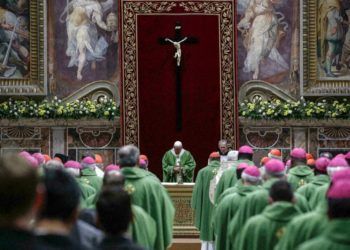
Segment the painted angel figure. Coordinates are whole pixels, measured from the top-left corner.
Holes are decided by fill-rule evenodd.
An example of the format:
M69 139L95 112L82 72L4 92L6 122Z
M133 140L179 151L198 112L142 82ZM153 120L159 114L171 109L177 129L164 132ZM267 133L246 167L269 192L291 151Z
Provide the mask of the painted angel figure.
M113 0L105 1L103 4L96 0L71 0L67 5L67 7L60 17L67 13L66 23L68 39L67 44L66 55L71 58L67 67L72 67L77 66L77 74L76 76L78 80L83 80L82 70L90 61L92 70L96 70L96 62L104 60L109 45L104 36L98 33L98 28L111 32L113 27L104 21L103 18L104 13L110 9L113 4Z
M242 33L245 40L244 45L247 50L247 55L244 64L244 72L253 72L253 79L258 79L260 64L264 59L269 58L274 61L283 68L287 69L289 68L287 63L277 49L279 37L279 19L273 5L279 2L279 0L250 0L245 10L244 17L238 24L238 28ZM284 17L282 13L278 13L283 17Z

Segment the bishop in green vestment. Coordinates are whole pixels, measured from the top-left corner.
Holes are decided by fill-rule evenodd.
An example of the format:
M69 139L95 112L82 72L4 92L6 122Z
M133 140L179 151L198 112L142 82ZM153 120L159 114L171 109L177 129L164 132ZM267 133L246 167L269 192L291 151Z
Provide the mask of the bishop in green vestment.
M306 198L311 206L310 201L316 190L317 189L322 186L329 183L330 182L330 178L327 174L327 167L330 161L328 158L323 157L316 160L314 172L315 172L315 176L310 183L307 184L297 189L297 193L298 193L302 195ZM315 207L309 206L313 209Z
M132 205L132 209L133 215L132 223L130 225L129 232L131 232L132 238L135 242L141 246L146 248L147 249L152 250L156 249L155 243L157 231L156 233L156 224L152 217L147 213L140 207L135 205Z
M102 186L102 178L98 176L97 175L95 170L96 166L96 164L95 160L91 157L85 157L82 161L81 163L82 167L80 181L84 183L89 185L95 189L98 194Z
M326 194L329 187L329 184L325 184L315 189L314 193L311 194L309 202L311 208L314 209L315 209L320 206L324 206L326 203Z
M81 198L80 207L83 208L88 208L95 204L96 203L91 204L90 200L94 197L96 197L97 192L96 191L92 186L90 186L88 181L80 178L80 172L82 168L81 164L79 162L70 160L64 164L65 171L66 171L71 175L74 177L78 184L80 189L81 195L80 200Z
M81 194L81 202L80 204L81 208L94 208L95 204L95 199L98 195L95 189L89 185L81 181L81 178L76 178L77 182L80 188Z
M288 182L290 182L294 190L296 190L302 186L312 181L314 174L310 167L306 165L306 153L304 149L300 148L294 148L291 153L291 164L292 164L291 168L288 172Z
M337 178L350 178L350 177L346 176L348 175L349 166L346 160L340 157L334 157L330 162L327 167L327 172L328 174L332 179ZM324 185L316 189L314 193L312 195L310 199L310 205L314 208L318 207L320 205L324 205L326 202L326 193L329 187L329 184L324 184Z
M252 161L253 157L253 149L250 147L246 145L239 147L238 154L238 161L225 171L223 173L216 187L214 199L215 200L215 204L217 204L219 198L224 191L229 188L234 186L238 180L237 173L237 166L242 163L246 163L249 166L254 166L254 162Z
M239 207L248 194L252 192L257 190L261 180L260 176L260 172L258 168L254 166L250 166L243 170L242 176L243 184L236 187L236 192L228 195L218 204L215 210L213 218L213 222L215 237L215 241L216 249L228 250L232 249L232 247L227 239L227 233L228 221L231 221L237 211L238 211Z
M198 173L192 196L191 206L195 213L195 224L196 228L200 231L200 240L207 242L214 242L214 236L213 229L211 223L212 214L214 206L212 202L210 201L209 192L210 181L215 177L220 166L220 156L218 152L215 152L210 155L209 160L209 165L201 169Z
M329 250L335 249L338 250L346 250L350 249L350 205L350 183L349 179L342 179L337 181L333 180L332 179L333 183L327 193L328 213L330 221L323 233L318 237L306 242L299 247L300 250L324 250L322 249Z
M194 170L196 166L196 162L190 152L184 149L181 142L178 141L174 143L173 149L167 151L163 157L162 161L163 173L163 182L180 182L178 178L181 178L181 182L193 182Z
M265 165L265 170L264 177L265 181L262 186L263 188L254 192L248 195L246 199L241 204L237 213L234 217L229 223L228 230L228 236L230 241L236 246L239 235L243 227L247 220L253 216L261 213L269 204L269 191L272 185L277 181L285 179L285 166L283 162L279 160L275 159L270 159ZM295 199L295 203L299 210L304 213L309 212L310 209L306 200L303 196L294 193Z
M122 168L121 172L125 178L125 189L131 196L132 204L142 208L152 217L156 224L156 233L155 250L164 250L168 248L172 242L173 234L172 234L175 211L174 207L166 189L161 184L152 174L142 169L135 167L139 160L139 150L135 146L129 145L121 148L118 152L118 165ZM147 226L145 225L145 230L147 230Z
M142 208L136 205L132 205L132 211L133 217L131 223L130 223L128 232L132 237L133 241L137 243L141 246L147 249L151 250L156 249L155 243L157 231L157 225L153 218ZM125 178L121 172L119 166L110 165L105 171L103 182L103 188L111 187L114 188L123 188L125 184ZM152 174L147 171L140 168L140 170L145 171L150 174ZM153 178L158 182L159 182L158 178ZM97 201L97 198L94 202L94 205ZM144 228L147 227L147 230Z
M297 249L297 247L303 243L320 235L325 231L328 225L328 219L326 213L326 208L321 206L314 211L304 214L300 215L296 217L288 224L286 228L285 233L276 246L274 250L292 250Z
M293 191L291 185L287 182L282 180L274 183L270 190L270 198L273 203L265 208L262 214L250 218L245 225L239 239L239 249L244 250L269 250L273 249L283 235L287 224L296 216L301 213L293 203Z

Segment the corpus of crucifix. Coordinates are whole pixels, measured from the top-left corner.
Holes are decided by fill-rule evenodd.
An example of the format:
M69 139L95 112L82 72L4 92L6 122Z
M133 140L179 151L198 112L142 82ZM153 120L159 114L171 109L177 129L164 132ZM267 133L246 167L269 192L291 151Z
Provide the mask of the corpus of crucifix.
M182 60L185 60L181 57L187 58L182 55L182 50L181 46L183 46L186 44L194 44L198 42L195 37L182 37L181 33L182 29L180 22L175 23L175 34L174 38L159 38L159 43L163 45L172 44L175 49L174 60L175 58L175 71L176 93L176 127L177 131L181 131L182 127L182 80L181 78Z
M194 1L174 0L0 0L0 250L66 249L195 250L311 250L350 249L350 27L350 0L198 0Z

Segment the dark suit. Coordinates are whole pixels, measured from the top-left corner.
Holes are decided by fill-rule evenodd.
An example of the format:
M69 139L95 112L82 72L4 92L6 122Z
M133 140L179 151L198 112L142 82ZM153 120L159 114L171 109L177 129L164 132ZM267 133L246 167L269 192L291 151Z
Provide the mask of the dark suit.
M17 229L2 228L1 230L0 228L0 249L3 250L35 250L39 249L37 245L36 239L34 235L31 232Z
M78 250L85 249L81 247L81 246L68 236L53 234L47 234L43 235L37 235L37 239L40 249L51 250Z
M99 249L102 250L145 250L145 249L132 242L133 241L123 236L113 236L115 237L107 236L101 243Z
M80 220L78 220L75 224L70 235L74 240L80 244L83 248L88 250L91 249L96 249L102 240L103 238L103 233L99 230L85 222Z

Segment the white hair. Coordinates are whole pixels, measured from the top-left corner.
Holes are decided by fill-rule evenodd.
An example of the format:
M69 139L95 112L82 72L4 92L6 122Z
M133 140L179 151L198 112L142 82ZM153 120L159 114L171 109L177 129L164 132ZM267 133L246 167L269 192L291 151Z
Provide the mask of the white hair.
M64 169L64 166L62 162L55 160L50 160L43 165L45 167L43 168L50 169Z
M174 144L174 148L182 148L183 146L181 141L176 141Z
M243 180L252 184L256 185L260 183L261 179L260 175L259 177L252 176L247 174L243 172L241 176L242 180Z
M228 152L227 156L227 160L230 161L237 161L238 159L238 151L236 151L232 150Z
M348 169L348 167L339 166L337 167L327 167L327 173L331 178L334 174L334 173L338 172L342 170Z
M227 145L228 143L226 139L221 139L220 141L219 139L218 145Z
M80 169L74 168L66 168L65 171L74 177L79 177L80 175Z
M96 164L95 163L91 164L83 163L82 161L81 165L83 169L87 169L88 168L92 170L95 170L96 166Z
M119 149L117 156L118 165L119 165L122 167L133 167L137 165L139 160L140 151L139 150L136 146L132 145L128 145Z

